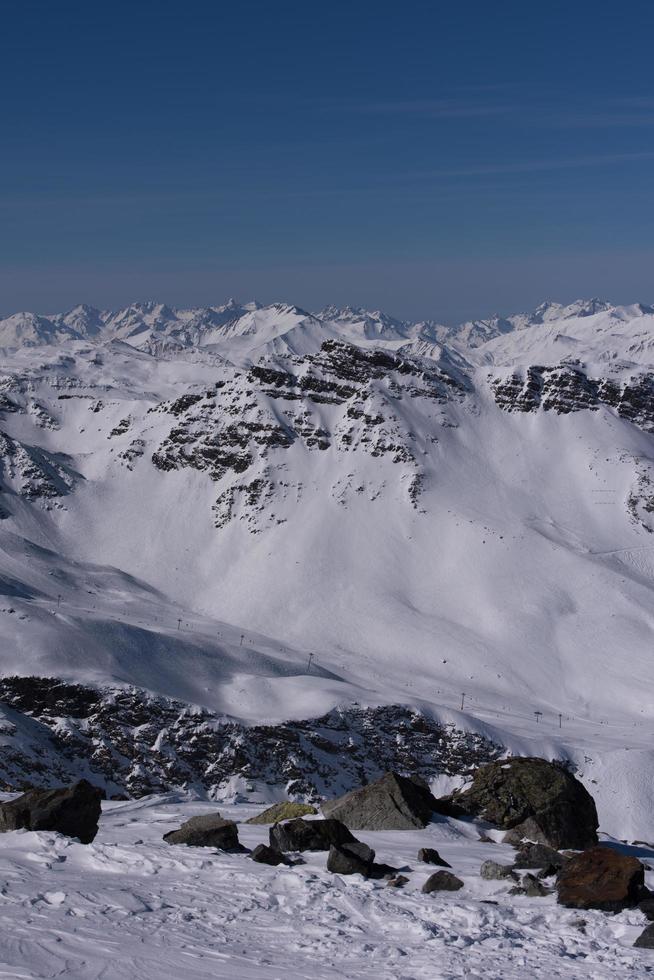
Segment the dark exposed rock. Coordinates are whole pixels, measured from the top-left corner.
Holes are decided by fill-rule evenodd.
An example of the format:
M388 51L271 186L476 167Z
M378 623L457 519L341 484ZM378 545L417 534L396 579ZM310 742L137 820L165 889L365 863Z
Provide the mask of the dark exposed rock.
M615 912L636 905L641 898L644 885L644 868L636 858L623 855L607 847L598 846L589 849L571 858L559 874L556 885L559 903L567 907L585 909L598 909Z
M280 851L265 844L261 843L254 848L250 855L251 859L256 862L266 864L272 866L276 866L288 863L284 854Z
M98 774L96 782L107 782L109 791L136 797L196 783L213 794L237 775L282 789L291 798L316 801L333 793L332 786L358 786L388 770L398 770L427 779L439 774L461 775L500 755L503 749L480 736L442 725L406 706L384 706L375 708L341 707L317 719L247 727L225 720L206 710L190 710L185 703L132 688L98 690L50 678L30 677L0 677L0 701L29 718L29 725L40 730L39 741L47 756L26 756L7 739L0 762L0 789L15 790L57 781L69 782L79 770Z
M524 374L516 372L505 378L494 379L491 384L496 402L505 411L531 412L540 409L564 414L585 410L597 411L602 405L615 409L619 416L632 422L646 431L654 431L654 375L648 371L621 382L608 378L597 379L588 377L585 368L577 362L550 366L531 365Z
M527 873L522 878L519 886L511 889L510 894L522 894L528 897L543 897L551 893L551 890L544 886L540 880L534 875Z
M644 898L638 903L638 907L643 913L646 917L650 921L654 922L654 898Z
M641 948L654 949L654 923L650 923L637 938L634 943L634 947Z
M391 771L375 782L353 791L338 799L325 802L322 807L323 815L337 817L352 829L385 830L399 830L421 828L425 826L431 817L436 802L429 789L412 779Z
M389 878L387 882L387 887L394 888L401 888L408 883L409 879L405 875L400 874Z
M180 844L199 847L215 847L228 852L241 852L245 850L239 843L237 826L235 822L224 819L217 813L192 817L179 828L164 835L163 839L170 844Z
M424 884L421 891L426 894L436 891L455 891L461 889L464 885L463 881L450 872L446 871L438 871L431 875Z
M294 818L317 813L316 808L309 804L288 801L284 801L273 805L261 813L248 819L245 823L261 825L272 824Z
M366 877L370 877L373 867L375 851L362 842L354 841L353 842L330 846L326 869L333 873L348 875L358 873Z
M514 867L521 869L526 868L549 869L553 869L557 870L564 866L568 859L558 851L546 845L528 842L521 844L515 857Z
M101 808L102 791L83 779L68 787L49 789L33 789L14 800L0 805L0 832L22 829L35 831L42 830L56 831L67 836L78 838L84 844L91 843L97 834Z
M438 810L443 813L481 817L510 831L510 841L518 843L523 837L552 847L583 848L596 844L598 820L594 801L585 788L563 764L536 758L516 757L491 763L475 772L471 786L438 800Z
M442 858L437 850L432 848L421 848L418 852L417 859L422 862L448 868L452 866Z
M300 817L292 820L276 824L270 828L269 834L270 846L282 851L317 851L328 850L333 845L339 845L347 843L358 843L347 827L337 819L329 819L305 820Z

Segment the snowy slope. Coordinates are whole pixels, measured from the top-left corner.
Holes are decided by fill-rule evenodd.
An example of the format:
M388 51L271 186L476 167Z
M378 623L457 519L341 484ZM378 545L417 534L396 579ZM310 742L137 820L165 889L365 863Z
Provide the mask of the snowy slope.
M0 558L3 673L50 675L91 684L131 684L250 722L318 716L338 704L417 704L447 721L483 732L512 749L570 757L594 780L606 828L615 834L628 798L634 836L644 833L653 765L652 636L654 621L654 464L653 311L646 306L613 307L595 300L455 328L403 323L379 313L329 308L318 315L283 305L230 304L183 312L150 302L109 314L84 307L56 316L17 315L0 320L0 343L5 347L0 378ZM638 765L617 765L625 751L638 753Z
M0 871L4 880L0 919L3 938L0 967L3 976L41 980L64 976L82 980L178 980L260 980L285 976L294 980L442 980L485 977L489 980L523 980L527 976L582 980L652 976L652 950L632 948L647 923L638 908L613 915L595 911L579 913L556 904L554 895L538 898L509 895L510 882L481 880L478 869L485 859L510 864L516 852L508 845L480 842L475 826L451 819L434 822L422 831L356 832L377 854L379 859L402 869L409 881L403 889L388 888L384 882L327 873L325 852L305 852L306 863L292 868L259 865L244 854L228 854L212 848L170 847L161 837L192 815L215 812L215 806L171 794L122 803L104 803L99 835L90 846L50 832L22 832L0 835ZM420 888L434 868L416 861L419 847L435 846L463 882L461 891L422 894ZM223 816L239 821L239 838L248 848L267 841L269 828L245 823L260 807L220 805ZM654 854L652 847L623 848L651 864ZM647 885L654 885L654 874L647 872Z

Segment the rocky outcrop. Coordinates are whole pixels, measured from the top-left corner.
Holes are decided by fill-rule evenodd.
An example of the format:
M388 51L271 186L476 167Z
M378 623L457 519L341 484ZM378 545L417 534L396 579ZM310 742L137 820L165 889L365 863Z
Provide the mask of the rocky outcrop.
M249 824L262 825L273 824L290 819L318 813L316 808L309 804L287 801L274 804L260 814L250 818L245 822Z
M42 789L34 789L9 802L0 804L0 833L20 829L36 831L44 830L57 832L78 839L84 844L90 844L97 834L101 808L102 791L85 780L80 780L71 786L46 790Z
M597 843L598 818L594 801L586 789L563 764L536 758L515 757L507 760L494 762L476 771L470 787L438 800L438 811L455 815L469 815L482 818L510 832L504 840L518 844L523 838L555 848L587 848Z
M492 379L491 386L496 402L503 410L511 412L532 412L540 409L561 414L586 410L596 411L603 406L613 409L620 417L632 422L644 430L650 432L654 431L654 375L648 371L620 381L609 378L590 378L583 364L574 360L553 366L531 365L524 372L516 371L507 377Z
M239 841L237 826L235 822L223 819L220 813L192 817L179 828L164 835L163 839L170 844L178 844L197 847L215 847L228 852L240 852L244 850Z
M183 702L154 695L136 688L98 689L41 677L0 677L0 700L17 712L39 739L34 751L26 755L19 735L8 731L0 765L0 789L13 790L71 780L76 773L92 771L109 794L122 793L137 797L190 785L201 786L211 796L221 797L240 775L243 795L260 783L280 789L292 799L316 801L378 778L385 771L398 770L427 780L439 774L462 775L500 755L503 749L483 737L440 724L406 706L341 707L315 719L246 727L205 710L191 709Z
M305 820L300 817L286 822L275 824L269 831L270 846L280 851L328 851L332 845L339 845L347 843L358 843L347 827L337 819L329 819Z
M427 787L412 779L391 771L375 782L351 792L340 798L323 803L322 811L325 816L336 817L352 829L383 830L407 830L424 827L430 819L437 802Z
M637 938L634 943L634 947L639 948L654 949L654 923L650 923Z
M599 846L589 849L573 857L560 872L556 885L558 902L566 907L582 909L599 909L605 911L617 912L637 904L644 896L644 868L640 861L633 857L624 855L610 848Z

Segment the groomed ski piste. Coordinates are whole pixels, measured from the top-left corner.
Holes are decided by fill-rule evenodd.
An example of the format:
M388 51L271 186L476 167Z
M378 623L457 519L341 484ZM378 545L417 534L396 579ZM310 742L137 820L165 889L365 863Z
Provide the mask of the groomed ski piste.
M486 736L509 752L569 760L597 802L601 832L617 842L654 839L653 595L654 567L654 311L590 301L448 328L433 323L407 324L378 313L331 309L311 315L293 306L245 304L182 312L151 303L108 314L81 307L63 316L16 314L0 320L0 509L0 635L3 675L46 676L100 688L131 686L252 725L318 717L337 705L409 705L446 724ZM234 780L201 800L197 787L124 803L107 803L97 841L87 847L47 833L0 834L0 867L4 874L2 970L8 977L485 977L646 975L654 965L650 952L631 949L642 915L584 913L584 929L553 899L507 899L501 884L479 880L478 865L507 846L479 843L477 828L446 819L418 832L361 835L388 862L415 867L415 852L433 840L467 886L456 895L420 895L421 870L397 893L374 882L342 881L325 871L325 854L291 870L260 867L244 857L167 846L160 836L190 814L211 810L239 819L267 800L284 797L284 786L258 787L248 804L243 781ZM5 750L38 738L27 717L3 706L1 739ZM249 847L265 837L253 826L240 836Z

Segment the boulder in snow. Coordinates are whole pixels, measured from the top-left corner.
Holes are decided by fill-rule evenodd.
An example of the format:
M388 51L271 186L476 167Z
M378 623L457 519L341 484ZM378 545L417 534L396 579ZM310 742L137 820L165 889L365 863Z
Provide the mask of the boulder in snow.
M433 848L420 848L417 857L418 861L447 868L452 866L442 858L437 850Z
M261 843L254 848L250 855L251 859L256 862L273 866L289 863L284 854L280 851L265 844Z
M326 817L335 817L352 829L381 830L400 830L422 828L427 824L435 807L435 799L427 787L420 782L390 771L375 782L323 804L322 811Z
M62 834L78 839L85 844L91 843L97 834L103 791L83 779L67 787L48 789L32 789L14 800L0 805L0 833L19 829L56 831Z
M515 879L516 877L513 871L513 867L508 865L504 865L491 860L487 860L482 863L480 870L480 874L483 879L490 880L498 880L510 878Z
M261 813L248 819L245 823L252 824L272 824L286 820L317 813L316 808L309 804L287 801L283 801L274 804Z
M640 861L633 857L624 855L608 847L598 846L587 850L571 858L559 874L556 885L558 902L567 907L583 909L597 909L616 912L635 905L644 897L644 870Z
M371 876L375 855L375 851L364 843L357 841L330 846L327 864L327 868L330 872L345 875L358 873L366 877Z
M454 816L468 815L483 818L509 831L510 842L516 844L524 838L556 848L582 849L596 844L598 821L594 800L585 788L563 764L538 758L515 757L510 759L493 762L475 771L471 785L437 801L436 810Z
M421 890L426 894L441 890L450 891L455 891L464 887L463 881L450 872L446 871L438 871L431 875L424 884Z
M191 818L178 829L165 834L163 838L168 844L180 844L199 847L215 847L228 852L241 852L245 850L239 841L237 826L235 822L223 819L219 813L196 816Z
M329 850L332 845L337 845L356 842L356 839L342 822L336 819L328 819L306 820L302 818L297 818L292 820L276 824L270 828L269 835L270 846L281 851L316 851Z

